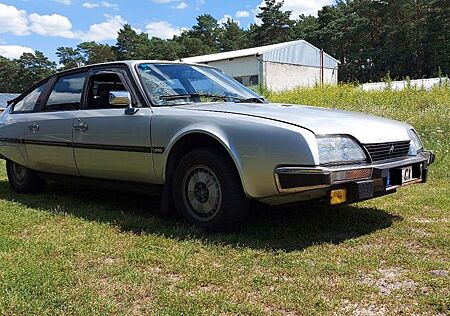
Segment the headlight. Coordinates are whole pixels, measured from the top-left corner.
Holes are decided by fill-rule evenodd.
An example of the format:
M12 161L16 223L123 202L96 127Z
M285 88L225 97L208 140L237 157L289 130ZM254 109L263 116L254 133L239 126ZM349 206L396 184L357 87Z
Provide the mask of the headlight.
M419 150L423 149L423 145L420 139L420 138L414 129L410 129L408 132L409 138L410 138L413 145L414 146L410 146L409 155L416 155Z
M318 146L320 164L338 163L341 162L345 163L352 162L359 162L366 161L367 157L360 145L355 142L352 138L344 136L320 136L316 138Z

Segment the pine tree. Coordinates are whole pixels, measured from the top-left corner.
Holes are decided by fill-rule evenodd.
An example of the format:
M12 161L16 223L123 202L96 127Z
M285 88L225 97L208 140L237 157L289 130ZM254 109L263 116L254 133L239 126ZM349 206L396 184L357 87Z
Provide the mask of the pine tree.
M282 8L284 4L284 1L270 0L265 0L264 5L259 8L260 10L256 17L261 20L261 25L254 25L250 28L254 45L265 45L289 41L293 38L293 32L292 28L295 22L290 19L292 12L290 11L283 11Z
M219 38L220 40L220 47L221 51L228 51L237 50L249 47L249 40L247 32L242 29L237 22L231 19L227 19L227 23L223 23L221 33Z
M117 59L120 60L147 59L150 54L149 49L149 39L147 33L143 33L138 34L129 24L125 24L121 30L119 30L116 45Z
M65 70L67 69L76 68L84 65L86 61L84 57L83 57L79 48L65 47L58 47L57 50L56 55L59 59L59 63L63 65L62 69Z

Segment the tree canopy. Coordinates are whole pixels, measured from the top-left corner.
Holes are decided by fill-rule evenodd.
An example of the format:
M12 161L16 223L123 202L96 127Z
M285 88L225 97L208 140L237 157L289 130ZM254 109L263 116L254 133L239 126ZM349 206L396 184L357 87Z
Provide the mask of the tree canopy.
M199 15L195 25L170 39L150 38L147 33L135 31L128 23L118 32L116 44L112 46L93 42L85 42L73 47L58 47L56 53L61 69L67 69L100 62L131 59L144 59L175 60L181 58L272 44L299 39L303 39L324 50L342 62L339 68L339 81L358 82L378 81L389 73L392 78L423 78L450 73L450 0L340 0L319 10L316 16L292 16L292 12L284 10L284 1L265 0L256 16L258 23L251 24L247 29L242 28L237 21L229 19L222 24L209 14ZM21 91L57 70L57 66L40 52L33 54L26 53L16 60L10 60L0 56L0 91Z

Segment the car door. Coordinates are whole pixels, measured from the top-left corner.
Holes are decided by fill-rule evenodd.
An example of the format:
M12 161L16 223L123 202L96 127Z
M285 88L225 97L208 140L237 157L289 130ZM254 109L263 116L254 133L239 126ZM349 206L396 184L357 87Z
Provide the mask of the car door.
M32 169L51 173L69 175L78 175L78 171L75 163L72 144L72 137L73 121L80 108L87 71L60 75L55 77L51 81L52 88L48 90L47 96L43 97L42 104L32 113L28 114L27 124L27 128L25 133L24 142L29 161Z
M24 139L27 129L29 116L34 110L41 96L45 91L48 85L48 80L47 80L38 84L14 102L12 106L5 111L0 119L0 124L1 128L0 135L0 143L2 143L2 154L9 159L27 167L31 167L25 150Z
M143 102L138 98L125 69L120 68L97 69L90 73L88 80L84 106L82 110L78 112L75 118L73 134L74 144L74 154L77 166L81 176L86 177L152 183L155 177L154 173L151 146L150 127L152 115L151 108L142 106ZM127 105L110 105L109 95L111 91L129 92L138 111L126 111Z

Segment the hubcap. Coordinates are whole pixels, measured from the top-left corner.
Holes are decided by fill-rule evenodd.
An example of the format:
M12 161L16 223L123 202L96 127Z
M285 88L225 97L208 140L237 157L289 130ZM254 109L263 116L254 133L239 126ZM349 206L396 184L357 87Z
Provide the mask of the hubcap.
M13 166L14 176L18 182L23 182L26 176L26 171L25 167L22 166L16 163L14 163Z
M188 170L183 181L183 202L192 216L199 220L204 221L210 220L216 216L220 208L222 200L222 194L220 184L218 178L212 170L205 166L197 165Z

